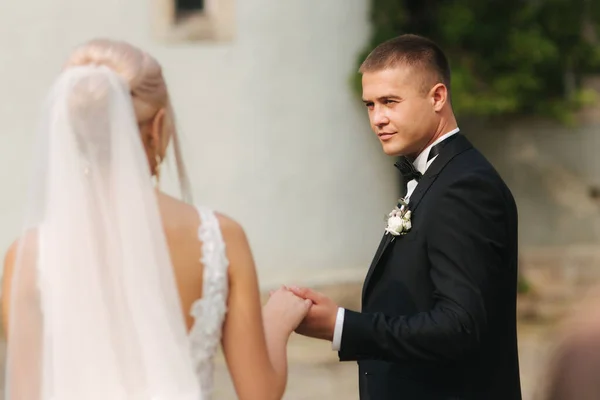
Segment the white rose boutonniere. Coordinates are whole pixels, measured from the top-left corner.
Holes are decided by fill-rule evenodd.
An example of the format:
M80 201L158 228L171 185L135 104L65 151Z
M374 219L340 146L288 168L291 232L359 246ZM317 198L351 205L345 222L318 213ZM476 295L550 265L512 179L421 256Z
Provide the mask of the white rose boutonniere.
M385 230L386 234L390 234L394 236L405 235L412 228L411 221L411 212L412 211L408 210L406 201L404 199L400 199L397 206L389 213L387 221L387 226Z

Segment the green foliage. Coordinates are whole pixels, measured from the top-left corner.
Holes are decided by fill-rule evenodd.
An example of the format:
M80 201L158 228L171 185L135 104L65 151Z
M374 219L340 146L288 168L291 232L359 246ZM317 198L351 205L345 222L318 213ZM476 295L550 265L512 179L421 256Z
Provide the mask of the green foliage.
M371 16L373 31L370 43L359 56L359 65L377 44L404 33L415 33L431 38L447 53L452 69L453 107L458 114L479 117L501 117L511 115L536 115L549 116L567 122L572 121L573 112L583 105L596 100L593 93L581 87L581 78L587 74L600 72L600 47L595 37L600 25L600 1L590 0L371 0ZM356 74L352 76L354 89L360 94L360 76Z
M530 293L532 289L531 284L528 279L523 276L525 275L519 274L518 279L517 288L517 292L520 294L526 294Z

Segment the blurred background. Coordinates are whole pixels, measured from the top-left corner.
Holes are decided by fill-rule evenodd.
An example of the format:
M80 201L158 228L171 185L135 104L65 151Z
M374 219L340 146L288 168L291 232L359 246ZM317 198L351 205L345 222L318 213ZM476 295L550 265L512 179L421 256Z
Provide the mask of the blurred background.
M258 265L261 284L265 291L282 283L312 286L332 296L344 306L359 309L361 283L383 231L384 216L397 200L400 177L370 130L360 99L359 63L379 42L403 33L418 33L434 39L448 54L453 72L453 102L462 132L491 160L512 190L519 208L521 264L519 311L521 373L525 400L532 400L542 380L558 322L600 277L600 160L596 155L600 149L600 2L596 0L321 0L289 1L261 0L49 0L42 2L1 2L0 7L0 46L4 55L0 68L0 175L2 186L0 201L0 247L6 249L19 233L31 159L31 146L42 99L73 47L96 36L126 40L150 52L162 63L172 96L196 202L218 209L241 222L247 231ZM329 344L294 336L290 345L291 363L287 399L358 399L356 363L339 363ZM234 398L226 370L220 360L218 399ZM178 194L172 167L161 184L167 191Z

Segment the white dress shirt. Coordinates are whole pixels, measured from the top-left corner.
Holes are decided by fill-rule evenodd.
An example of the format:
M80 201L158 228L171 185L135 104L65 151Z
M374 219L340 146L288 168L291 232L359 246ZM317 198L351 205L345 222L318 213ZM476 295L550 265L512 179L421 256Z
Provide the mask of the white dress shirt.
M413 164L418 171L424 174L433 161L437 158L437 155L428 161L429 154L432 147L449 137L459 132L459 128L457 128L441 136L418 155L414 161ZM340 351L345 309L340 306L337 313L336 321L332 343L332 349L336 351ZM404 199L408 204L410 201L410 197L419 182L416 180L412 180L407 183L407 193Z

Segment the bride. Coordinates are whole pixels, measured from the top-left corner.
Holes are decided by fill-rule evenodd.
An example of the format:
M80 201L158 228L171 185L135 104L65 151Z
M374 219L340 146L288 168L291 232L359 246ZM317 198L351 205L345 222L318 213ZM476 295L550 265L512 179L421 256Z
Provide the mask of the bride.
M53 86L44 107L24 231L6 254L2 300L8 343L6 400L209 400L213 387L213 359L220 343L239 399L281 399L287 380L287 340L312 305L283 288L273 293L265 306L261 309L255 265L244 231L234 220L203 207L196 207L160 192L153 187L152 176L158 180L168 144L172 139L184 199L189 200L189 191L167 89L159 64L153 57L126 43L107 40L94 40L76 49Z

